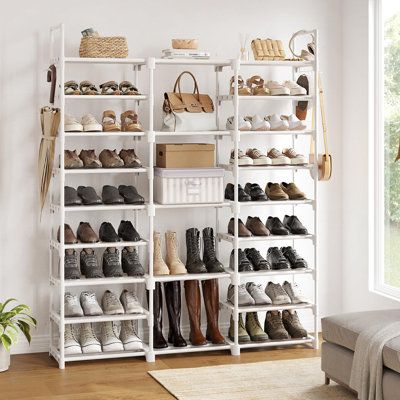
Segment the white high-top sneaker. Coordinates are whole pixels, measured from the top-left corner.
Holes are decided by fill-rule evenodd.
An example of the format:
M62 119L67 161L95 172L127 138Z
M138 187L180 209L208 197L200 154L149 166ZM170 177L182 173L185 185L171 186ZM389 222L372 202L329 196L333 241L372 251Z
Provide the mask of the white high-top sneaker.
M137 334L133 325L133 321L121 321L121 327L120 338L123 344L124 349L128 351L138 351L143 350L143 343Z
M153 271L154 275L168 275L170 272L167 265L164 260L162 256L161 245L161 236L159 232L154 232L153 235L154 252L153 253Z
M96 296L94 292L86 291L85 291L81 293L80 298L82 307L85 315L87 316L91 316L102 315L103 311L97 301Z
M65 317L82 317L84 314L80 303L77 296L68 292L66 292L64 298L64 309Z
M79 354L83 353L80 345L75 335L74 326L69 324L65 326L64 337L64 349L65 355Z
M103 296L102 300L102 304L104 312L104 314L109 315L124 314L124 308L117 296L112 292L108 290L106 290Z
M103 128L102 126L91 113L84 115L82 118L82 122L83 130L86 132L102 132Z
M136 295L132 292L126 289L121 293L120 300L124 308L126 314L130 314L143 313L143 308Z
M84 323L86 324L81 324L80 329L80 340L79 340L82 350L83 353L96 353L101 352L101 345L99 341L94 332L90 323Z
M168 231L165 233L166 245L166 262L169 268L171 274L183 274L187 273L185 266L179 258L178 246L178 242L176 232Z
M101 329L100 338L103 352L114 351L123 351L124 347L121 341L117 336L114 330L114 326L112 321L106 322L101 322Z

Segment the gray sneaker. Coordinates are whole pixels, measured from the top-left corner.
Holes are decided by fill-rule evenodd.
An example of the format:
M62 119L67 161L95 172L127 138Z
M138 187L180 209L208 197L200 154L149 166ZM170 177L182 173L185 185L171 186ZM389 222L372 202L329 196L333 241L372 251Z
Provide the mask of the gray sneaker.
M238 285L238 302L239 306L248 306L253 305L255 304L255 300L253 298L246 289L245 284L240 284L242 285ZM227 299L230 303L234 304L234 285L230 284L228 288L227 295Z
M125 247L122 251L122 267L123 271L129 276L139 276L137 277L143 276L145 272L140 262L139 256L136 248L132 247Z
M104 312L104 314L109 315L111 315L124 314L124 310L123 306L117 296L112 292L108 290L106 290L103 296L102 300L102 304Z
M120 254L118 250L114 247L109 247L104 251L103 256L103 272L106 277L123 277L123 272L120 260Z
M254 300L255 301L255 305L261 305L272 304L272 302L269 296L265 293L261 284L256 284L253 282L248 282L246 285L246 289L247 291Z
M266 315L264 330L272 340L282 340L289 339L290 336L282 322L281 313L278 311L268 311Z
M68 292L66 292L64 298L64 311L65 317L80 317L84 316L84 312L83 311L80 303L77 296Z
M265 293L269 296L272 301L272 304L276 305L289 304L291 303L291 299L285 291L280 284L274 284L273 282L269 282L267 286L266 285Z
M80 270L78 264L78 255L76 251L72 249L67 249L66 251L65 249L64 271L64 275L65 279L80 279L80 274L81 276Z
M81 270L83 274L84 274L86 278L103 278L104 274L99 266L98 261L93 249L86 248L81 251L80 256L80 260Z
M296 283L291 284L287 281L285 281L283 285L283 288L290 298L292 303L294 304L307 303L308 299L304 296Z
M259 342L268 340L269 338L267 334L265 333L260 324L258 319L257 312L250 312L246 313L246 323L245 327L250 337L251 341Z
M103 311L100 306L96 298L95 292L85 291L81 293L80 298L81 303L85 316L92 316L103 315Z

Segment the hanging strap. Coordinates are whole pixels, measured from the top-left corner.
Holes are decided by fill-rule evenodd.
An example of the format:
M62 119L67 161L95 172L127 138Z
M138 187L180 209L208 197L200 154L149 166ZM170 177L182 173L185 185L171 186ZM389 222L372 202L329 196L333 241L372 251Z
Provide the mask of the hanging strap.
M56 72L56 66L53 64L49 66L47 73L47 82L51 82L50 95L49 102L50 104L54 104L55 95L56 85L56 79L57 81Z

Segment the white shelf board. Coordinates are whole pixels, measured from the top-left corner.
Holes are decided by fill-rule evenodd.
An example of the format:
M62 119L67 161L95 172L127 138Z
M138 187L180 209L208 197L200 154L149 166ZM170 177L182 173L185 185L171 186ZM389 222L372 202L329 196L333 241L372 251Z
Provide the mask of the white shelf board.
M240 137L245 136L243 137L249 136L256 137L260 135L264 135L285 136L293 136L297 135L304 136L309 136L314 135L315 131L311 129L305 129L303 130L293 130L279 131L275 130L261 131L240 131Z
M147 319L149 314L147 310L144 310L144 312L139 314L130 314L108 315L93 316L73 317L64 317L64 324L70 324L93 323L114 321L139 320ZM56 324L60 324L61 319L59 313L52 312L51 317Z
M149 242L143 238L142 240L134 242L123 241L117 242L108 242L86 243L81 243L81 242L74 244L65 244L63 249L73 249L96 248L101 248L114 247L118 248L129 247L133 247L146 246ZM50 245L60 251L61 245L56 241L51 239Z
M264 312L271 311L288 310L309 309L315 306L311 303L303 303L299 304L295 304L273 305L263 305L243 306L239 306L239 313L246 312ZM227 301L219 303L224 307L234 311L234 305Z
M292 101L312 101L314 97L312 95L292 96L289 95L277 96L268 95L264 96L248 95L250 96L238 96L240 102L241 101L261 101L268 100L277 101L281 100ZM232 95L221 95L217 97L217 101L232 101L234 100L234 96Z
M91 278L86 278L82 275L80 279L65 279L64 282L65 287L72 287L91 286L114 285L134 284L141 283L145 283L146 279L143 277L132 277L128 276L120 277ZM60 280L57 278L52 278L52 281L60 286Z
M98 137L103 137L107 138L112 137L141 137L145 135L147 133L143 132L124 132L120 131L116 132L107 132L101 131L103 132L63 132L65 137L70 138L77 138Z
M247 201L239 202L239 206L242 207L256 207L263 206L261 207L278 206L286 206L309 205L313 205L314 201L311 199L307 199L303 200L278 200L256 201ZM230 206L234 206L236 202L228 200L228 202Z
M165 275L158 275L154 276L154 280L157 282L184 281L193 280L205 280L225 278L230 278L230 274L226 272L222 273L207 273L191 274Z
M287 241L296 240L313 239L315 235L309 234L305 235L279 235L261 236L239 237L238 239L240 243L253 242L275 241L280 240L278 241L285 240ZM233 243L235 238L233 235L226 233L218 233L218 238L229 242Z
M147 204L139 205L120 204L112 205L98 204L100 205L74 206L65 206L64 209L65 212L80 212L103 211L114 211L123 210L121 211L128 210L144 210L147 208ZM51 209L58 213L60 206L58 205L51 205Z
M169 137L184 136L193 136L197 137L212 136L227 136L231 135L231 131L223 130L220 131L217 130L213 131L189 131L173 132L155 131L154 133L156 137L166 137L171 138Z
M160 349L154 349L154 353L157 355L165 355L169 354L188 353L199 352L210 351L215 351L230 350L231 345L227 343L220 345L216 345L209 342L206 345L198 346L191 345L188 341L188 345L184 347L176 347L170 346L166 348Z
M81 101L86 100L108 100L106 101L113 100L121 100L125 101L127 100L134 101L138 101L147 100L148 96L146 95L104 95L98 94L100 95L66 95L63 97L67 100Z
M147 168L143 167L141 168L90 168L68 169L64 169L64 173L67 175L92 174L108 174L112 173L115 174L128 173L132 174L141 173L145 173L147 172ZM57 172L59 172L59 168L57 168Z
M142 351L124 351L110 352L92 353L72 355L65 355L65 362L84 361L95 360L106 359L119 358L138 357L147 355L145 351L141 350Z
M224 202L220 203L196 203L174 204L164 204L154 203L156 209L170 209L191 208L219 208L228 207L231 205L227 202Z
M314 273L314 269L310 268L303 268L293 269L283 269L255 271L243 272L239 272L239 279L244 281L245 280L252 279L260 277L285 276L312 274ZM234 271L230 269L226 271L229 272L231 276L234 276Z
M143 65L147 64L145 58L96 58L74 57L65 57L65 63L78 64L122 64Z
M308 164L304 165L279 165L257 166L239 166L239 171L242 172L262 171L285 170L291 171L298 170L309 170L311 169L315 166L311 164ZM234 168L234 165L230 164L220 164L219 167L223 168L228 171L233 172Z
M229 66L232 64L232 60L228 59L219 59L211 58L207 59L177 58L172 59L166 58L155 58L155 65L192 65L207 66L205 65L214 66Z
M240 62L240 66L248 66L252 67L256 66L265 67L295 67L293 68L309 67L314 65L314 61L296 61L284 60L278 61L270 60L272 61L262 60L250 60L248 61L242 61Z
M278 347L286 346L290 346L308 344L313 342L314 341L314 337L308 334L307 338L294 339L278 340L269 340L261 342L248 342L250 343L239 344L240 349L252 348L273 347L280 346ZM229 339L228 342L232 345L235 343Z

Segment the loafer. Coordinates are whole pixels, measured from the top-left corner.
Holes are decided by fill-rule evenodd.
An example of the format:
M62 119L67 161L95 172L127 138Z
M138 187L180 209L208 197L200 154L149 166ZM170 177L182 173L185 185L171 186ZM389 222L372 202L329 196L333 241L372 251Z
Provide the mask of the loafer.
M122 220L119 226L118 230L118 234L120 238L125 241L130 241L134 242L142 240L139 234L133 226L133 225L130 221L126 221Z
M121 241L121 239L117 234L114 228L111 223L107 222L103 222L100 227L99 232L99 234L101 241L106 242L117 242Z
M270 232L266 227L261 221L259 217L254 217L248 216L246 223L246 228L255 236L269 236Z
M78 195L77 191L73 188L65 185L64 190L64 205L67 206L73 206L78 205L76 206L82 205L82 200Z
M282 223L279 218L275 217L268 217L268 218L265 225L271 233L273 235L289 235L290 232Z
M118 188L119 193L122 197L126 204L144 204L144 199L145 198L140 195L135 187L130 185L120 185Z
M94 150L81 150L79 157L83 162L83 167L86 168L101 168L102 164L96 154Z
M248 237L252 236L252 234L250 230L245 226L241 219L239 219L238 222L238 236L241 237ZM228 224L228 233L232 235L235 235L234 230L234 218L231 218Z
M67 244L73 244L78 243L78 241L74 234L74 233L71 228L68 224L64 224L64 243ZM60 241L60 227L57 232L57 239L59 243Z
M65 150L64 153L64 168L67 169L76 169L83 168L84 164L82 160L78 157L76 150L73 151L69 150Z
M119 157L123 160L125 168L138 168L142 167L142 165L141 161L137 156L134 149L122 149L119 153Z
M231 182L226 185L225 192L225 199L229 200L234 201L234 186ZM251 198L249 194L245 192L240 184L238 186L238 192L239 202L250 201L251 201Z
M308 231L300 221L297 216L293 215L291 216L285 215L283 222L283 225L293 234L304 235L308 234Z
M91 205L102 204L102 201L95 191L93 187L88 186L88 187L83 186L79 186L77 190L77 192L78 196L82 199L82 203L85 205Z
M250 196L252 201L264 201L268 200L268 198L266 194L262 189L257 183L247 183L245 186L244 191Z
M288 194L284 191L280 184L271 182L268 182L265 189L265 192L270 200L288 200L289 198Z
M281 185L282 190L288 195L290 200L302 200L306 199L304 192L300 191L300 189L294 184L296 183L291 183L281 182L280 187Z
M77 235L79 240L83 243L95 243L99 241L99 239L97 235L92 228L88 222L80 222L80 223L77 230Z
M102 189L102 200L104 204L122 204L124 203L124 199L120 194L118 190L115 186L108 185L104 185Z
M103 166L103 168L119 168L124 167L124 161L118 155L115 150L103 149L99 155L99 158Z

